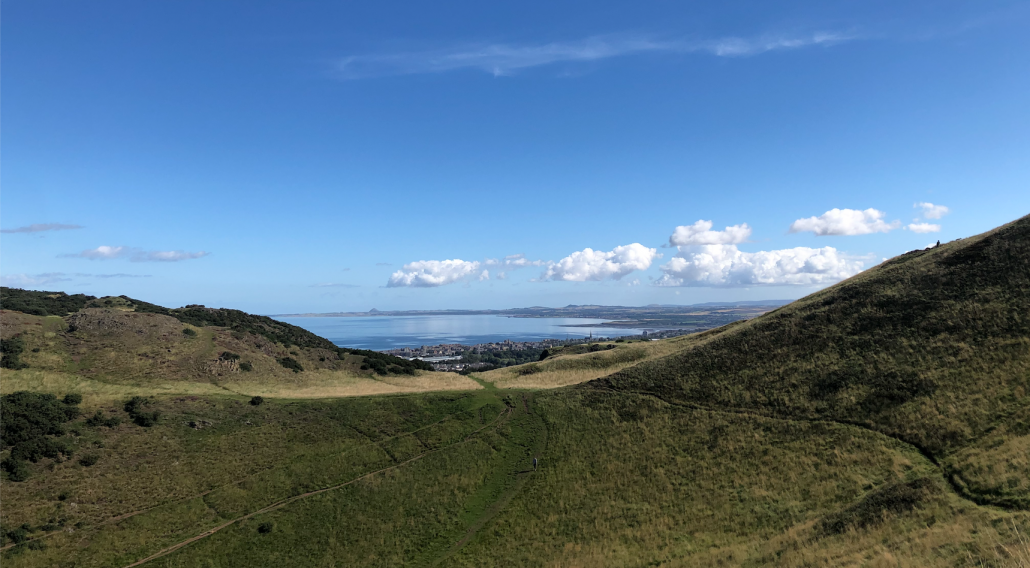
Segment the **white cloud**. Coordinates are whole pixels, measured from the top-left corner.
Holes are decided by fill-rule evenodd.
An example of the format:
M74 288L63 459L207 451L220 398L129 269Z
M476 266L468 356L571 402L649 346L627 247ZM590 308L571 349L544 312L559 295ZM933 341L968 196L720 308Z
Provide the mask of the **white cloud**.
M927 202L914 203L914 207L923 209L922 216L927 219L940 219L951 211L948 207Z
M510 75L519 70L558 63L590 62L617 57L650 53L704 53L724 57L737 57L754 55L769 51L795 49L812 46L828 46L857 38L852 34L833 32L818 32L799 36L767 35L751 39L731 37L708 40L658 40L644 36L622 35L597 36L576 41L518 45L506 44L473 44L434 50L354 55L343 58L337 63L336 72L343 79L356 79L377 76L446 72L461 69L477 69L498 76Z
M589 248L575 252L555 263L550 263L541 280L583 281L598 281L608 279L617 280L633 271L647 269L655 259L661 257L654 248L649 248L637 243L617 247L610 252L596 251Z
M389 279L386 287L436 287L464 280L474 276L478 273L481 263L477 261L465 261L458 259L439 261L435 260L419 261L403 265L402 269L393 273ZM481 279L483 274L479 273Z
M814 248L805 247L749 253L741 251L734 245L704 245L685 249L660 268L665 275L654 283L660 286L699 286L722 287L764 285L794 285L809 286L830 284L852 276L862 270L864 262L844 256L832 247Z
M45 223L43 224L34 224L13 229L0 229L0 233L30 233L46 231L82 229L83 227L79 225L52 223Z
M504 257L503 265L512 269L533 266L542 266L546 262L539 260L532 261L526 258L524 254L520 253L506 256Z
M480 281L489 280L490 277L489 270L484 269L480 274L477 279Z
M209 255L210 253L202 251L198 252L176 251L145 251L135 248L123 246L109 246L103 245L93 249L89 249L77 253L61 255L62 257L77 258L83 258L91 260L105 260L127 258L132 262L174 262L199 258Z
M202 251L198 252L174 251L151 251L138 254L134 254L131 259L134 262L152 261L167 262L175 262L185 260L200 258L208 255L210 253Z
M928 223L922 222L924 223L914 223L910 224L905 227L906 229L916 233L922 233L939 232L941 229L941 225Z
M740 225L728 226L723 231L712 231L713 222L709 221L699 220L691 226L678 226L670 237L669 244L673 246L705 245L716 244L736 244L745 242L752 232L751 228L745 223Z
M40 286L60 282L68 281L72 280L63 273L45 273L34 275L29 275L23 273L19 274L7 274L0 276L0 283L6 286L20 288L31 286Z
M882 220L886 213L872 208L864 210L842 209L834 208L820 216L795 220L788 231L792 233L812 231L816 236L839 235L861 235L879 232L885 233L900 227L900 221L895 221L888 223Z
M123 246L117 246L115 247L103 245L93 249L85 250L78 254L68 255L69 256L77 256L91 260L104 259L109 259L118 258L128 253L129 249Z

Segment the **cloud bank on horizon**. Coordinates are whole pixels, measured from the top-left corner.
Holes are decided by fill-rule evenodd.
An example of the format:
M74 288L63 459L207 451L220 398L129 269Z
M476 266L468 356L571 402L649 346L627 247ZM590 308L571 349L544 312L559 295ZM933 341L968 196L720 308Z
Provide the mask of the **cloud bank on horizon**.
M721 230L712 230L713 221L700 219L691 225L676 226L666 246L676 247L678 253L658 268L663 274L651 284L663 287L824 286L854 276L863 270L868 257L850 255L830 246L818 248L799 247L751 252L741 251L736 245L747 242L753 232L747 223L729 226ZM387 287L436 287L463 281L490 279L488 270L479 271L482 266L516 268L546 265L546 269L536 281L567 281L576 282L618 280L634 272L647 270L662 254L637 242L604 252L588 248L572 253L556 262L530 261L524 254L510 255L501 260L488 258L485 262L456 260L412 262L391 276ZM872 208L861 210L835 208L821 215L796 220L790 225L789 233L811 232L818 236L850 236L889 232L902 226L900 221L885 222L886 213ZM926 203L916 203L927 218L939 218L949 212L948 207ZM912 232L923 233L940 231L941 225L915 221L903 228ZM500 272L495 276L503 281L507 276L507 272Z
M523 69L559 63L592 62L611 58L652 53L672 53L677 54L704 53L719 57L744 57L771 51L795 49L818 46L830 46L859 38L855 33L837 31L818 31L800 35L770 34L750 38L728 37L702 40L694 39L664 40L643 36L627 34L596 36L579 40L520 45L495 43L469 44L433 50L367 54L347 56L337 62L335 71L339 77L350 80L380 76L439 73L463 69L475 69L499 76L507 76Z

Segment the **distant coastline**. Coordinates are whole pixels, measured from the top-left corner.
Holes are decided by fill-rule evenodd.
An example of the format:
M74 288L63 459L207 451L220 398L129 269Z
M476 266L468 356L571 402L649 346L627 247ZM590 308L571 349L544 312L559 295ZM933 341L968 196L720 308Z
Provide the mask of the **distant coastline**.
M743 319L750 319L789 303L793 300L768 300L764 301L716 302L688 305L651 305L639 307L587 305L571 305L559 308L535 307L498 310L420 310L382 311L375 309L365 312L344 312L271 315L276 318L307 318L397 317L489 315L513 318L587 318L600 320L596 323L577 324L566 327L639 329L658 330L685 329L709 329Z

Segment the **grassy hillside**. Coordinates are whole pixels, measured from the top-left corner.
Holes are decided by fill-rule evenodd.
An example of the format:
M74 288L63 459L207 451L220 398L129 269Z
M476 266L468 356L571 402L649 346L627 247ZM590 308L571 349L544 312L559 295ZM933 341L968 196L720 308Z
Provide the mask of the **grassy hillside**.
M40 456L24 481L0 480L4 566L708 566L1030 566L1030 301L1030 220L1024 219L987 234L903 256L758 319L674 340L579 347L528 365L471 376L374 372L364 355L274 342L262 333L222 326L195 327L170 314L145 312L129 298L62 317L3 312L5 340L19 333L18 369L0 368L0 392L29 390L57 395L37 403L51 416ZM414 393L338 398L348 380L405 389L466 389L448 393ZM290 355L306 370L297 374L278 362ZM129 410L160 415L146 427ZM235 370L242 360L252 362L252 371Z
M432 372L427 365L368 351L338 348L327 340L295 326L234 310L190 306L171 310L123 297L87 298L78 309L65 316L45 316L2 310L3 326L0 337L3 341L4 391L25 390L77 392L98 401L134 395L234 393L278 397L316 397L479 388L475 382L453 374ZM43 311L57 311L48 301L72 309L71 297L52 292L28 292L3 289L14 305L44 306Z
M1026 455L1030 442L1030 218L1024 218L986 234L902 255L862 274L756 319L702 334L684 351L628 369L590 384L591 388L648 393L672 403L797 419L817 418L861 425L911 443L943 463L958 484L968 488L971 496L988 503L1030 509L1030 463L1023 458L986 472L987 466L1006 452Z

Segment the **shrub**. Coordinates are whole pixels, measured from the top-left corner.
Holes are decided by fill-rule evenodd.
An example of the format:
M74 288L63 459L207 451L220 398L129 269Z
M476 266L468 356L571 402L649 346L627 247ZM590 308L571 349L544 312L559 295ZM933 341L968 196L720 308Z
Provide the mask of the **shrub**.
M242 371L249 372L253 370L253 368L252 363L248 362L242 362L239 364L241 372Z
M93 416L87 418L85 422L87 426L96 428L97 427L103 426L111 428L121 424L121 418L117 416L105 417L103 410L97 410Z
M28 366L19 360L24 348L24 341L21 337L16 335L6 340L0 340L0 367L16 370L25 368Z
M9 481L18 482L25 481L29 476L30 474L27 463L23 460L9 457L0 462L0 466L8 475Z
M150 405L150 401L147 397L136 396L125 403L124 408L136 424L143 427L150 427L156 424L160 416L159 411L145 411L144 408Z
M90 467L94 465L98 462L99 458L98 454L86 454L81 457L78 463L84 467Z
M20 544L24 542L28 539L28 535L29 531L23 526L6 532L6 538L16 544Z
M31 350L34 353L38 353L42 350L38 347L36 347Z
M296 360L291 357L285 357L277 359L278 363L285 368L292 370L296 373L302 372L304 370L300 363Z
M77 393L70 393L65 395L63 399L63 403L67 405L79 405L82 401L82 395Z
M77 406L63 404L54 395L20 391L0 397L0 449L11 447L11 453L0 465L11 481L23 481L29 477L29 470L26 461L37 462L41 457L56 458L61 454L72 455L68 442L54 438L65 434L63 424L78 415L79 411Z
M258 532L262 534L266 534L271 533L274 527L273 523L269 522L263 522L258 525Z
M30 314L44 316L49 315L66 316L83 308L90 302L98 298L81 294L71 295L61 292L33 291L2 287L0 291L0 303L3 309L12 310Z
M219 359L225 361L231 361L238 360L242 357L235 353L225 351L220 354Z
M185 337L190 338L197 336L197 332L191 328L183 328L182 333Z
M549 358L550 354L549 350L545 349L541 352L539 359L539 362L545 360L548 356Z
M64 501L68 499L71 496L69 491L67 490L63 490L62 492L58 494L57 499L60 501Z
M264 401L263 402L263 397L259 396L255 396L251 398L250 403L251 405L256 406L261 405Z

